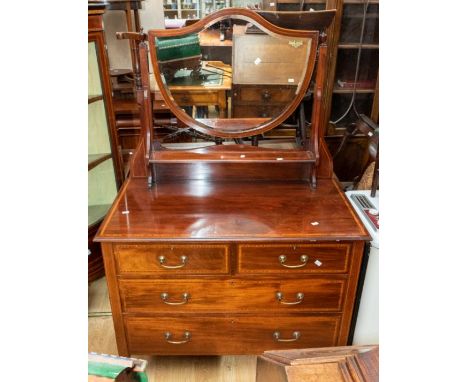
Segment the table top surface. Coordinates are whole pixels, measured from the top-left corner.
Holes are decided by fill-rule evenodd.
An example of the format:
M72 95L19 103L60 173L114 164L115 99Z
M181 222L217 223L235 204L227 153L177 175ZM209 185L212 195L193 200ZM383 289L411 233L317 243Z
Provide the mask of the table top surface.
M256 181L257 182L227 181L210 182L203 180L193 180L159 183L149 189L145 178L133 178L126 182L114 204L96 236L96 241L268 241L307 240L368 240L370 236L334 180L320 178L318 188L313 190L307 182L298 181L282 182Z
M204 68L208 70L213 69L221 69L224 73L223 79L220 84L200 85L169 85L169 89L173 92L201 91L211 91L230 90L232 86L232 68L231 66L220 61L204 61Z

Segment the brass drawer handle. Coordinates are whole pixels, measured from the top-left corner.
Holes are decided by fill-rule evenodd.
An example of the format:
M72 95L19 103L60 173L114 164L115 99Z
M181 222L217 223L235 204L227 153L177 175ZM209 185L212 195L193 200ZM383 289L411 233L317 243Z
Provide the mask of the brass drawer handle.
M184 267L186 264L188 257L184 255L180 256L181 264L172 266L164 264L166 260L165 256L159 256L159 262L162 267L168 269L175 269Z
M271 99L271 95L268 90L263 90L262 93L262 97L264 101L267 101Z
M190 341L191 337L191 333L189 331L185 331L184 334L184 338L186 339L179 341L171 340L172 336L172 335L170 332L166 332L164 335L167 342L173 344L184 344Z
M302 303L304 298L304 294L302 292L298 292L296 295L297 301L289 302L284 301L283 298L284 297L282 293L280 292L276 292L276 298L281 304L288 305L296 305Z
M190 297L189 293L183 293L182 296L183 300L179 302L172 302L168 301L169 297L169 293L163 292L160 296L164 303L168 305L182 305L187 303Z
M288 258L284 255L280 255L279 257L279 261L281 265L287 268L299 268L303 267L307 264L309 257L306 255L302 255L300 256L300 260L302 263L303 264L295 265L289 265L285 264L285 262L287 259Z
M296 341L300 338L300 334L301 335L299 331L294 331L292 334L293 338L288 339L284 339L280 338L281 336L281 335L279 331L277 331L273 333L273 335L274 339L279 342L292 342Z

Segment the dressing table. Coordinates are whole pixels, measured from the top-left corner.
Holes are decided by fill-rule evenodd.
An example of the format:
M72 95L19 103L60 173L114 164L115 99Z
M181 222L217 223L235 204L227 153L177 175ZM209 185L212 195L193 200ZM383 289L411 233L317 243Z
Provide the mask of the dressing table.
M147 35L127 34L139 48L138 70L136 77L138 101L141 105L142 135L132 161L130 174L96 236L102 247L119 354L192 355L259 354L266 350L347 345L364 245L370 237L342 192L333 174L332 161L323 139L324 128L320 124L323 109L321 94L325 80L326 45L321 42L317 31L283 29L271 24L252 10L231 8L213 13L194 24L177 30L150 30ZM158 64L158 43L164 39L175 39L203 31L214 23L228 19L252 23L274 38L291 42L291 53L299 43L307 48L303 72L297 80L294 98L276 114L261 118L226 118L211 109L208 118L195 119L177 103ZM223 139L223 144L203 145L190 149L175 149L152 136L147 51L148 45L156 81L166 104L181 122L203 135ZM298 106L312 78L314 82L314 104L310 137L305 147L292 148L235 144L239 139L263 133L282 123ZM179 69L187 70L182 61Z

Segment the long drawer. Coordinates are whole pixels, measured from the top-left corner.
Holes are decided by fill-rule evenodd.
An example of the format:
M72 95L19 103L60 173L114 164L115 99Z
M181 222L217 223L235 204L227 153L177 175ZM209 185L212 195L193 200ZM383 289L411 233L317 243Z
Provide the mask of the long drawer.
M294 99L296 88L296 86L260 85L248 86L250 85L233 85L233 96L234 102L245 103L247 104L252 103L263 103L272 104L279 103L285 106L289 104Z
M172 245L166 244L135 244L127 245L119 244L114 246L114 252L116 257L118 272L121 274L149 274L175 276L179 275L198 274L227 274L229 271L229 246L225 244L176 244Z
M171 93L176 103L181 106L190 106L198 104L204 104L208 105L217 103L218 99L218 92L206 92L208 91L197 92L191 91L190 93L186 92L178 92L172 91Z
M234 104L233 109L233 118L275 118L282 113L286 106L287 105L281 105L277 106L265 104L266 105L252 103L249 105L240 105Z
M179 315L176 320L172 317L126 317L125 322L130 354L193 355L228 354L259 354L266 350L332 346L337 344L340 319L339 315L303 316L287 316L223 317L185 316Z
M258 274L291 273L304 273L308 274L319 273L347 273L349 269L350 255L351 245L347 244L334 243L324 244L240 244L238 248L238 272L241 274Z
M344 290L346 282L343 278L320 278L281 280L237 280L233 279L224 281L212 280L120 280L119 284L123 310L128 313L159 312L173 313L178 312L248 312L263 311L283 313L294 311L306 311L337 312L342 309Z

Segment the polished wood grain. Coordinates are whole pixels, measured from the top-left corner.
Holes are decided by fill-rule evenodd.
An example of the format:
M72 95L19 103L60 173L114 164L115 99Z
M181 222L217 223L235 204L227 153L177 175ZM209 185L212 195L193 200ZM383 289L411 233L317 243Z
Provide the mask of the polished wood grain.
M112 316L115 333L117 347L119 355L124 355L128 356L129 354L126 335L126 330L124 324L120 302L115 262L115 258L114 258L111 244L107 243L103 243L101 246L103 254L106 278L112 312Z
M268 181L295 181L300 180L308 183L310 167L310 163L304 162L289 162L277 161L268 163L262 162L258 163L254 162L218 162L204 163L199 161L198 163L173 163L155 164L156 174L156 183L170 182L191 180L210 181L224 181L228 180L232 182L239 181L243 182Z
M250 146L239 144L240 145L211 146L190 150L164 150L152 151L150 159L150 163L194 163L198 162L209 163L247 163L251 162L272 163L285 163L289 162L298 163L302 162L311 163L316 160L312 152L301 150L283 150Z
M292 349L300 347L319 347L336 341L340 319L339 315L298 315L291 316L271 315L225 317L212 315L208 316L140 317L126 317L125 321L129 339L129 346L131 354L148 354L181 355L188 354L197 355L220 354L259 354L265 349ZM191 337L186 343L178 344L168 343L165 337L165 333L169 332L173 341L185 341L184 333L188 331ZM274 332L279 332L280 339L292 339L292 334L297 331L301 333L297 340L289 342L278 342L274 337Z
M305 311L314 312L339 312L342 307L342 297L346 280L338 277L332 278L320 278L272 280L267 279L261 280L228 279L220 281L205 278L201 280L127 280L121 279L119 283L125 313L207 313L233 311L244 312L267 312L284 313ZM164 293L169 294L166 300L160 296ZM304 297L298 298L297 293L302 293ZM181 305L171 305L167 303L178 303ZM277 293L282 293L279 300Z
M273 274L271 273L296 274L333 273L345 273L349 271L351 245L335 243L301 244L239 244L239 255L238 272L242 274L257 273ZM300 261L301 256L309 256L306 264ZM279 256L285 256L284 264L279 260ZM291 266L301 265L301 267L293 268L287 268Z
M161 276L165 275L172 276L179 274L227 274L229 270L229 246L221 244L153 244L131 245L118 244L114 246L114 251L117 261L118 270L120 274L149 274ZM184 266L179 268L167 268L167 266L178 266L182 265L181 256L185 256L186 260ZM164 257L165 261L162 265L159 259L160 255Z
M223 241L228 240L246 241L257 240L305 240L310 239L331 240L366 240L370 237L361 222L341 195L337 185L332 180L322 179L320 187L313 191L307 182L271 182L266 183L244 182L226 182L193 181L161 183L149 190L146 180L136 178L123 189L97 235L97 241L118 241L177 240Z
M146 371L149 381L180 382L198 382L202 381L209 382L255 382L256 356L150 356L138 355L137 358L147 359L148 363ZM99 313L110 314L110 307L105 277L90 283L88 291L88 352L94 352L108 354L118 354L115 338L115 333L111 316L98 316Z

